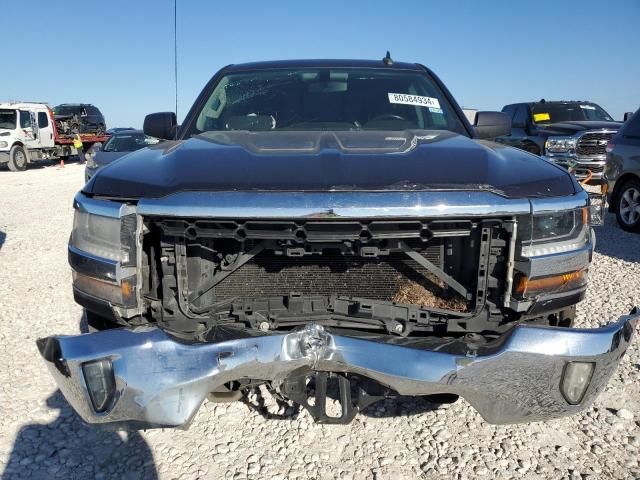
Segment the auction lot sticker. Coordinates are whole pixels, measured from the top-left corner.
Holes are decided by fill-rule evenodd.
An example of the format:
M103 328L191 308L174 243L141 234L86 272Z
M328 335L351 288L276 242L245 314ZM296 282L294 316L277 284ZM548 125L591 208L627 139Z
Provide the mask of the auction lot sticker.
M399 104L416 105L420 106L436 108L440 109L440 105L438 99L430 97L414 95L397 93L388 93L389 103Z

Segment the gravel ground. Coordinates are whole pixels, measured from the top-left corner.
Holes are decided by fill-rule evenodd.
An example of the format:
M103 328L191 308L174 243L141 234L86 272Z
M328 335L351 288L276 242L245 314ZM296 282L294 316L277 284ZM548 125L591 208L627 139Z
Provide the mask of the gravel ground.
M347 426L322 426L313 424L305 411L292 420L269 420L243 403L225 404L205 403L188 431L173 430L121 433L101 431L84 425L63 399L36 351L35 338L52 334L80 332L83 311L72 300L66 245L72 222L72 197L82 184L83 166L71 163L61 170L51 165L18 173L0 171L0 359L6 366L0 369L0 469L6 478L113 478L234 478L368 478L640 478L640 357L637 339L607 389L586 413L561 420L514 426L489 426L464 400L441 408L420 399L389 400L373 406ZM626 313L635 304L640 304L640 236L623 233L609 214L605 226L598 229L598 243L587 298L579 307L579 327L597 326Z

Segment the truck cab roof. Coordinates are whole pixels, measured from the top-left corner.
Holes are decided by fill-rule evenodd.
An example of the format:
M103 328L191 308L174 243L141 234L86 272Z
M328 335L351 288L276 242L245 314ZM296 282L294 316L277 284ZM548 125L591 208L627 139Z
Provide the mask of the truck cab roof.
M63 104L58 104L57 107L85 107L94 106L93 104L87 103L61 103Z
M49 108L48 104L44 102L0 102L0 109L11 109L34 110L45 110Z
M402 70L412 70L417 71L424 70L424 67L416 63L398 62L394 61L387 63L381 60L364 60L342 59L300 59L298 60L283 60L252 62L239 64L234 64L227 66L224 70L228 72L237 71L255 70L285 68L342 68L380 68Z

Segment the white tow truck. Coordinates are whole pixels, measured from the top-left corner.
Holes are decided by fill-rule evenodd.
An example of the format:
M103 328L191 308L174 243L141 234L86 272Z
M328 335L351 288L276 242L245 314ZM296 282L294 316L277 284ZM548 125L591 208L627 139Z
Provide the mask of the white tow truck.
M77 155L78 151L74 146L75 135L63 135L58 132L55 121L53 111L48 104L40 102L8 102L0 104L0 164L7 163L10 171L21 171L26 169L29 163L44 160L65 159L73 155ZM85 151L95 143L105 141L109 135L81 133L80 137Z

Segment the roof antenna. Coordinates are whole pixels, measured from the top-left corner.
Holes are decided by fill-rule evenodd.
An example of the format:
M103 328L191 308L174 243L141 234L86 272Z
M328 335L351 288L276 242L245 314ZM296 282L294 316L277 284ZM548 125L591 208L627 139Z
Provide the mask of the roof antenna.
M391 65L393 64L393 60L392 59L389 50L388 52L387 50L386 55L382 60L385 65Z
M175 108L176 122L178 115L178 65L177 42L177 0L174 0L174 54L174 70L175 92Z

